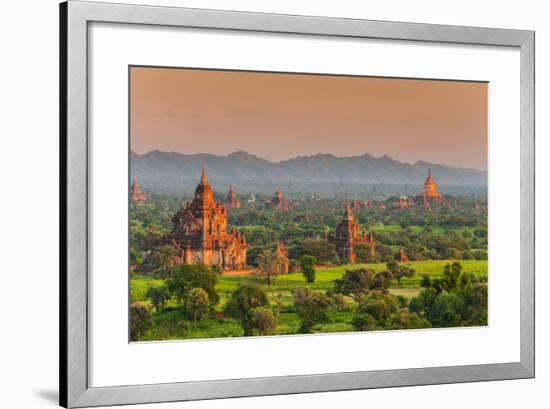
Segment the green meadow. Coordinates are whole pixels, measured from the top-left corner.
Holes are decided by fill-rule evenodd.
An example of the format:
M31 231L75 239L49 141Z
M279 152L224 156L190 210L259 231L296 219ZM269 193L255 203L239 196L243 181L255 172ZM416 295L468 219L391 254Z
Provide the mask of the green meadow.
M225 317L221 313L225 304L240 283L247 281L261 284L267 292L271 308L278 314L278 324L272 335L297 334L301 321L294 306L292 293L296 288L303 287L313 290L327 291L333 287L335 280L340 279L346 270L366 268L382 272L387 266L383 263L372 264L349 264L331 267L317 267L315 283L308 284L301 273L277 276L272 286L265 285L265 279L254 275L244 276L219 276L216 289L220 296L220 301L214 308L214 312L208 319L194 323L189 320L182 308L177 306L175 301L169 301L167 308L153 313L154 326L141 336L141 341L180 339L215 338L243 336L243 329L237 320ZM443 267L451 261L441 260L425 260L406 263L415 270L414 277L403 278L399 287L394 279L388 293L409 299L416 296L421 291L420 282L424 274L433 279L443 277ZM315 326L313 332L347 332L353 330L351 322L355 312L330 309L327 313L328 320ZM164 284L164 280L145 275L133 275L130 280L131 302L139 301L150 304L150 300L145 296L149 287L157 287ZM477 278L487 278L487 260L460 260L465 272L473 273Z

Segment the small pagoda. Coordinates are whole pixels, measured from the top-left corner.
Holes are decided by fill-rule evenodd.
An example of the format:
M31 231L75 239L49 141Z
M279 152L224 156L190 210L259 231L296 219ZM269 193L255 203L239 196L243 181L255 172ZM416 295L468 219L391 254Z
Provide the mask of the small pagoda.
M131 201L138 203L142 203L146 201L146 196L139 185L135 176L131 185L130 193L130 197Z
M230 185L229 191L224 203L225 203L226 207L231 208L240 208L241 206L241 200L236 197L236 193L233 187L233 185Z

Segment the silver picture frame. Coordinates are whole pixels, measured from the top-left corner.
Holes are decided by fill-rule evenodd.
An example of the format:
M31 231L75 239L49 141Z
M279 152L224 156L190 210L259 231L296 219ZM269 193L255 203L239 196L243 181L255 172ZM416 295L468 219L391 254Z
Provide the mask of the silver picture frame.
M530 378L535 377L535 254L535 208L534 137L535 33L531 31L333 18L192 9L182 8L68 1L60 6L60 226L60 405L70 408L285 394L436 384ZM489 364L356 372L211 381L101 387L89 387L88 334L88 111L88 60L88 24L92 22L103 22L163 26L184 27L326 36L486 45L517 48L520 52L521 190L520 301L521 305L520 342L520 361Z

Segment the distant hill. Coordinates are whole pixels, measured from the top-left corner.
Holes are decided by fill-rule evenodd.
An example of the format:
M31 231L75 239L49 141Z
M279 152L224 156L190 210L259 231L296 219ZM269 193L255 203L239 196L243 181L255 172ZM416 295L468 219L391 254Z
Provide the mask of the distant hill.
M150 191L187 189L196 184L199 178L202 165L206 166L209 179L213 186L225 190L229 184L245 187L240 190L245 192L247 186L266 186L299 184L304 186L353 184L372 185L378 184L419 186L424 182L427 172L431 167L434 178L443 191L448 187L471 187L477 189L487 187L487 172L473 169L459 168L419 161L412 165L400 162L387 156L377 158L368 154L350 157L339 157L329 154L321 154L310 156L302 156L288 160L274 163L243 151L238 151L226 156L220 156L208 154L195 154L189 155L171 152L152 151L141 156L132 152L130 168L132 177L136 176L143 187Z

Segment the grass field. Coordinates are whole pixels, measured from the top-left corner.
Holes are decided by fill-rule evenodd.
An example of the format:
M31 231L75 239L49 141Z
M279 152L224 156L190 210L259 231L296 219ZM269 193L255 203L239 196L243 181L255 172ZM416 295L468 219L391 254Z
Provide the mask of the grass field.
M341 278L346 269L369 268L379 272L386 268L385 264L351 264L333 267L317 268L315 284L307 284L301 273L279 276L271 286L265 286L273 308L279 311L279 323L275 333L279 335L297 333L301 323L293 304L292 293L295 288L306 287L311 289L325 291L333 287L335 280ZM181 310L171 303L166 310L153 313L154 327L144 335L143 340L212 338L234 336L242 336L243 330L237 321L229 318L213 318L194 324L188 321ZM450 261L441 260L411 261L410 266L415 269L415 275L410 278L404 278L399 289L396 283L390 289L390 293L408 298L416 296L420 291L419 283L424 274L434 278L442 277L443 267ZM219 276L217 287L221 302L215 307L215 311L222 311L227 300L242 281L249 281L265 284L265 279L253 276ZM331 310L328 314L328 321L314 327L315 332L345 332L353 330L350 322L353 316L353 311L339 311ZM149 302L145 295L149 286L161 286L164 280L140 275L131 277L130 288L132 301L140 301ZM478 277L487 277L487 260L462 260L464 271L473 273Z

